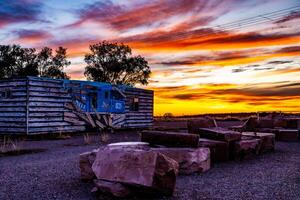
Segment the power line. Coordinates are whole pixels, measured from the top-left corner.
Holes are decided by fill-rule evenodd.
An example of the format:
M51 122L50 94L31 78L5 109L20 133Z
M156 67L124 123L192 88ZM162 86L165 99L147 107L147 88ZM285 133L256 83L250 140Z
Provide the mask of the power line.
M230 31L239 30L242 28L249 27L265 23L269 21L273 21L275 22L287 16L292 13L296 12L300 12L300 5L296 6L279 10L268 13L262 14L252 17L242 19L223 24L224 25L218 25L210 27L196 29L191 31L192 32L203 31L203 33L200 33L196 35L198 36L205 36L212 35L220 33L225 33ZM184 33L180 33L176 34L178 40L180 37L184 37L188 35L189 35L189 33L183 32ZM158 40L162 40L159 38L151 40L153 41ZM213 30L215 32L208 32L209 30Z

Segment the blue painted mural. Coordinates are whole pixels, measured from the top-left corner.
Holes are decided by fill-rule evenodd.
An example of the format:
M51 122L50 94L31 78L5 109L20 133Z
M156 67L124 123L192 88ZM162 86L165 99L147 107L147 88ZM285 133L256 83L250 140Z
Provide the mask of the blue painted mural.
M86 81L68 80L64 80L64 86L70 93L77 106L81 109L86 112L93 112L98 111L96 112L111 113L125 113L125 96L123 92L127 86L118 85L112 85L108 83Z

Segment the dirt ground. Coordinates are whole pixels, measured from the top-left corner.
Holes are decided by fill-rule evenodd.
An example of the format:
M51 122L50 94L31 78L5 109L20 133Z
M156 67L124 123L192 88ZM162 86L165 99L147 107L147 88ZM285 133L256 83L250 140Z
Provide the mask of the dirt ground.
M277 142L275 152L271 153L267 153L251 159L242 161L231 161L224 163L216 164L212 169L205 173L178 177L175 192L173 197L162 197L161 199L226 199L300 199L300 142L290 143ZM99 137L90 136L91 144L84 144L83 136L78 135L64 140L49 140L45 139L40 141L26 141L22 144L24 148L31 149L40 149L40 151L35 153L15 156L10 156L0 157L0 200L10 199L12 200L39 199L111 199L111 197L104 196L96 197L91 194L92 185L81 181L78 163L78 154L85 152L106 144L100 141ZM139 141L139 135L135 132L128 131L126 132L121 132L110 135L107 143L122 141Z

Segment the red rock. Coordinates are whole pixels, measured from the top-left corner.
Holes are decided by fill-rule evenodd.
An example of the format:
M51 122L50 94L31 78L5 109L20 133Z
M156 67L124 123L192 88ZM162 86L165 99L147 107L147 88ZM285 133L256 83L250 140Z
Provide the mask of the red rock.
M188 132L194 134L198 134L199 132L199 128L208 128L217 127L216 121L212 118L204 117L202 118L190 120L187 121L187 124Z
M141 141L143 142L147 142L152 145L163 145L169 147L198 147L198 145L199 135L186 133L173 132L155 131L142 131L141 136Z
M201 128L199 129L200 137L202 138L206 138L216 140L224 141L229 142L239 140L241 139L241 133L227 129L223 128L215 127L217 128Z
M98 151L98 149L96 149L90 152L87 152L80 154L79 159L79 164L81 175L81 179L84 180L91 180L95 178L95 175L92 169L92 165L96 158L96 155Z
M212 140L204 138L200 138L199 141L199 147L206 147L210 149L211 161L212 163L217 162L229 161L229 144L226 142L222 141Z
M275 147L275 134L271 133L266 133L256 132L258 133L252 132L243 132L242 135L245 136L249 136L254 138L258 138L261 139L261 148L260 153L268 151L273 151Z
M103 193L107 193L112 195L116 197L120 197L123 198L132 195L132 193L128 187L127 187L123 184L116 182L107 181L103 180L95 179L94 182L96 189L93 189L93 192L99 191Z
M261 144L262 144L261 140L262 139L243 136L240 141L235 141L234 152L234 158L237 159L243 159L252 155L258 155L261 150Z
M157 152L138 149L134 149L126 148L128 149L116 148L111 149L106 147L105 149L98 151L96 159L93 164L92 168L98 180L99 179L109 181L122 183L126 185L137 186L141 186L145 187L145 190L149 190L154 191L161 194L168 195L172 195L174 189L179 166L176 161L162 154Z
M299 131L296 129L279 129L277 135L276 135L277 137L276 138L280 141L298 141L299 137Z
M173 159L178 162L179 166L179 173L182 174L186 174L199 173L204 172L210 169L210 152L209 148L195 148L197 149L189 148L153 148L152 150L163 154Z

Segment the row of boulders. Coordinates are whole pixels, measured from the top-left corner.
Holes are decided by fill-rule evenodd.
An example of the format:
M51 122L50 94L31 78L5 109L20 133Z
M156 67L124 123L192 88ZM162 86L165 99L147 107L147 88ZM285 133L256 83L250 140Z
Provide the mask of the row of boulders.
M81 172L81 179L86 180L93 180L95 187L92 192L108 193L118 197L124 197L132 195L172 195L176 184L176 178L178 174L186 174L206 172L210 167L210 148L198 147L199 135L153 131L144 131L141 135L141 142L114 143L93 151L81 154L79 163Z
M141 142L117 143L111 144L91 152L84 153L80 155L80 160L81 178L85 180L93 180L95 186L92 192L102 192L111 194L118 197L122 197L139 194L172 195L175 187L177 174L182 174L201 173L207 171L216 162L226 161L230 159L242 159L249 155L256 155L266 151L274 149L275 139L275 135L268 133L258 133L248 132L242 133L222 128L215 127L217 123L211 122L212 127L201 127L203 124L207 126L209 120L204 122L198 123L194 121L191 124L195 127L189 127L189 131L193 129L193 133L187 133L156 131L143 131L141 134Z
M281 141L298 141L300 138L300 119L298 118L290 118L282 116L268 116L264 117L251 117L241 126L236 127L232 127L232 130L234 130L242 132L246 131L261 132L273 133L276 137L276 140Z
M188 121L188 132L195 134L200 135L199 146L204 147L209 147L211 151L211 160L215 162L224 161L231 159L243 159L243 158L259 154L267 151L274 150L275 144L275 135L271 133L249 132L240 132L236 131L226 128L218 127L217 122L212 118L207 117Z

